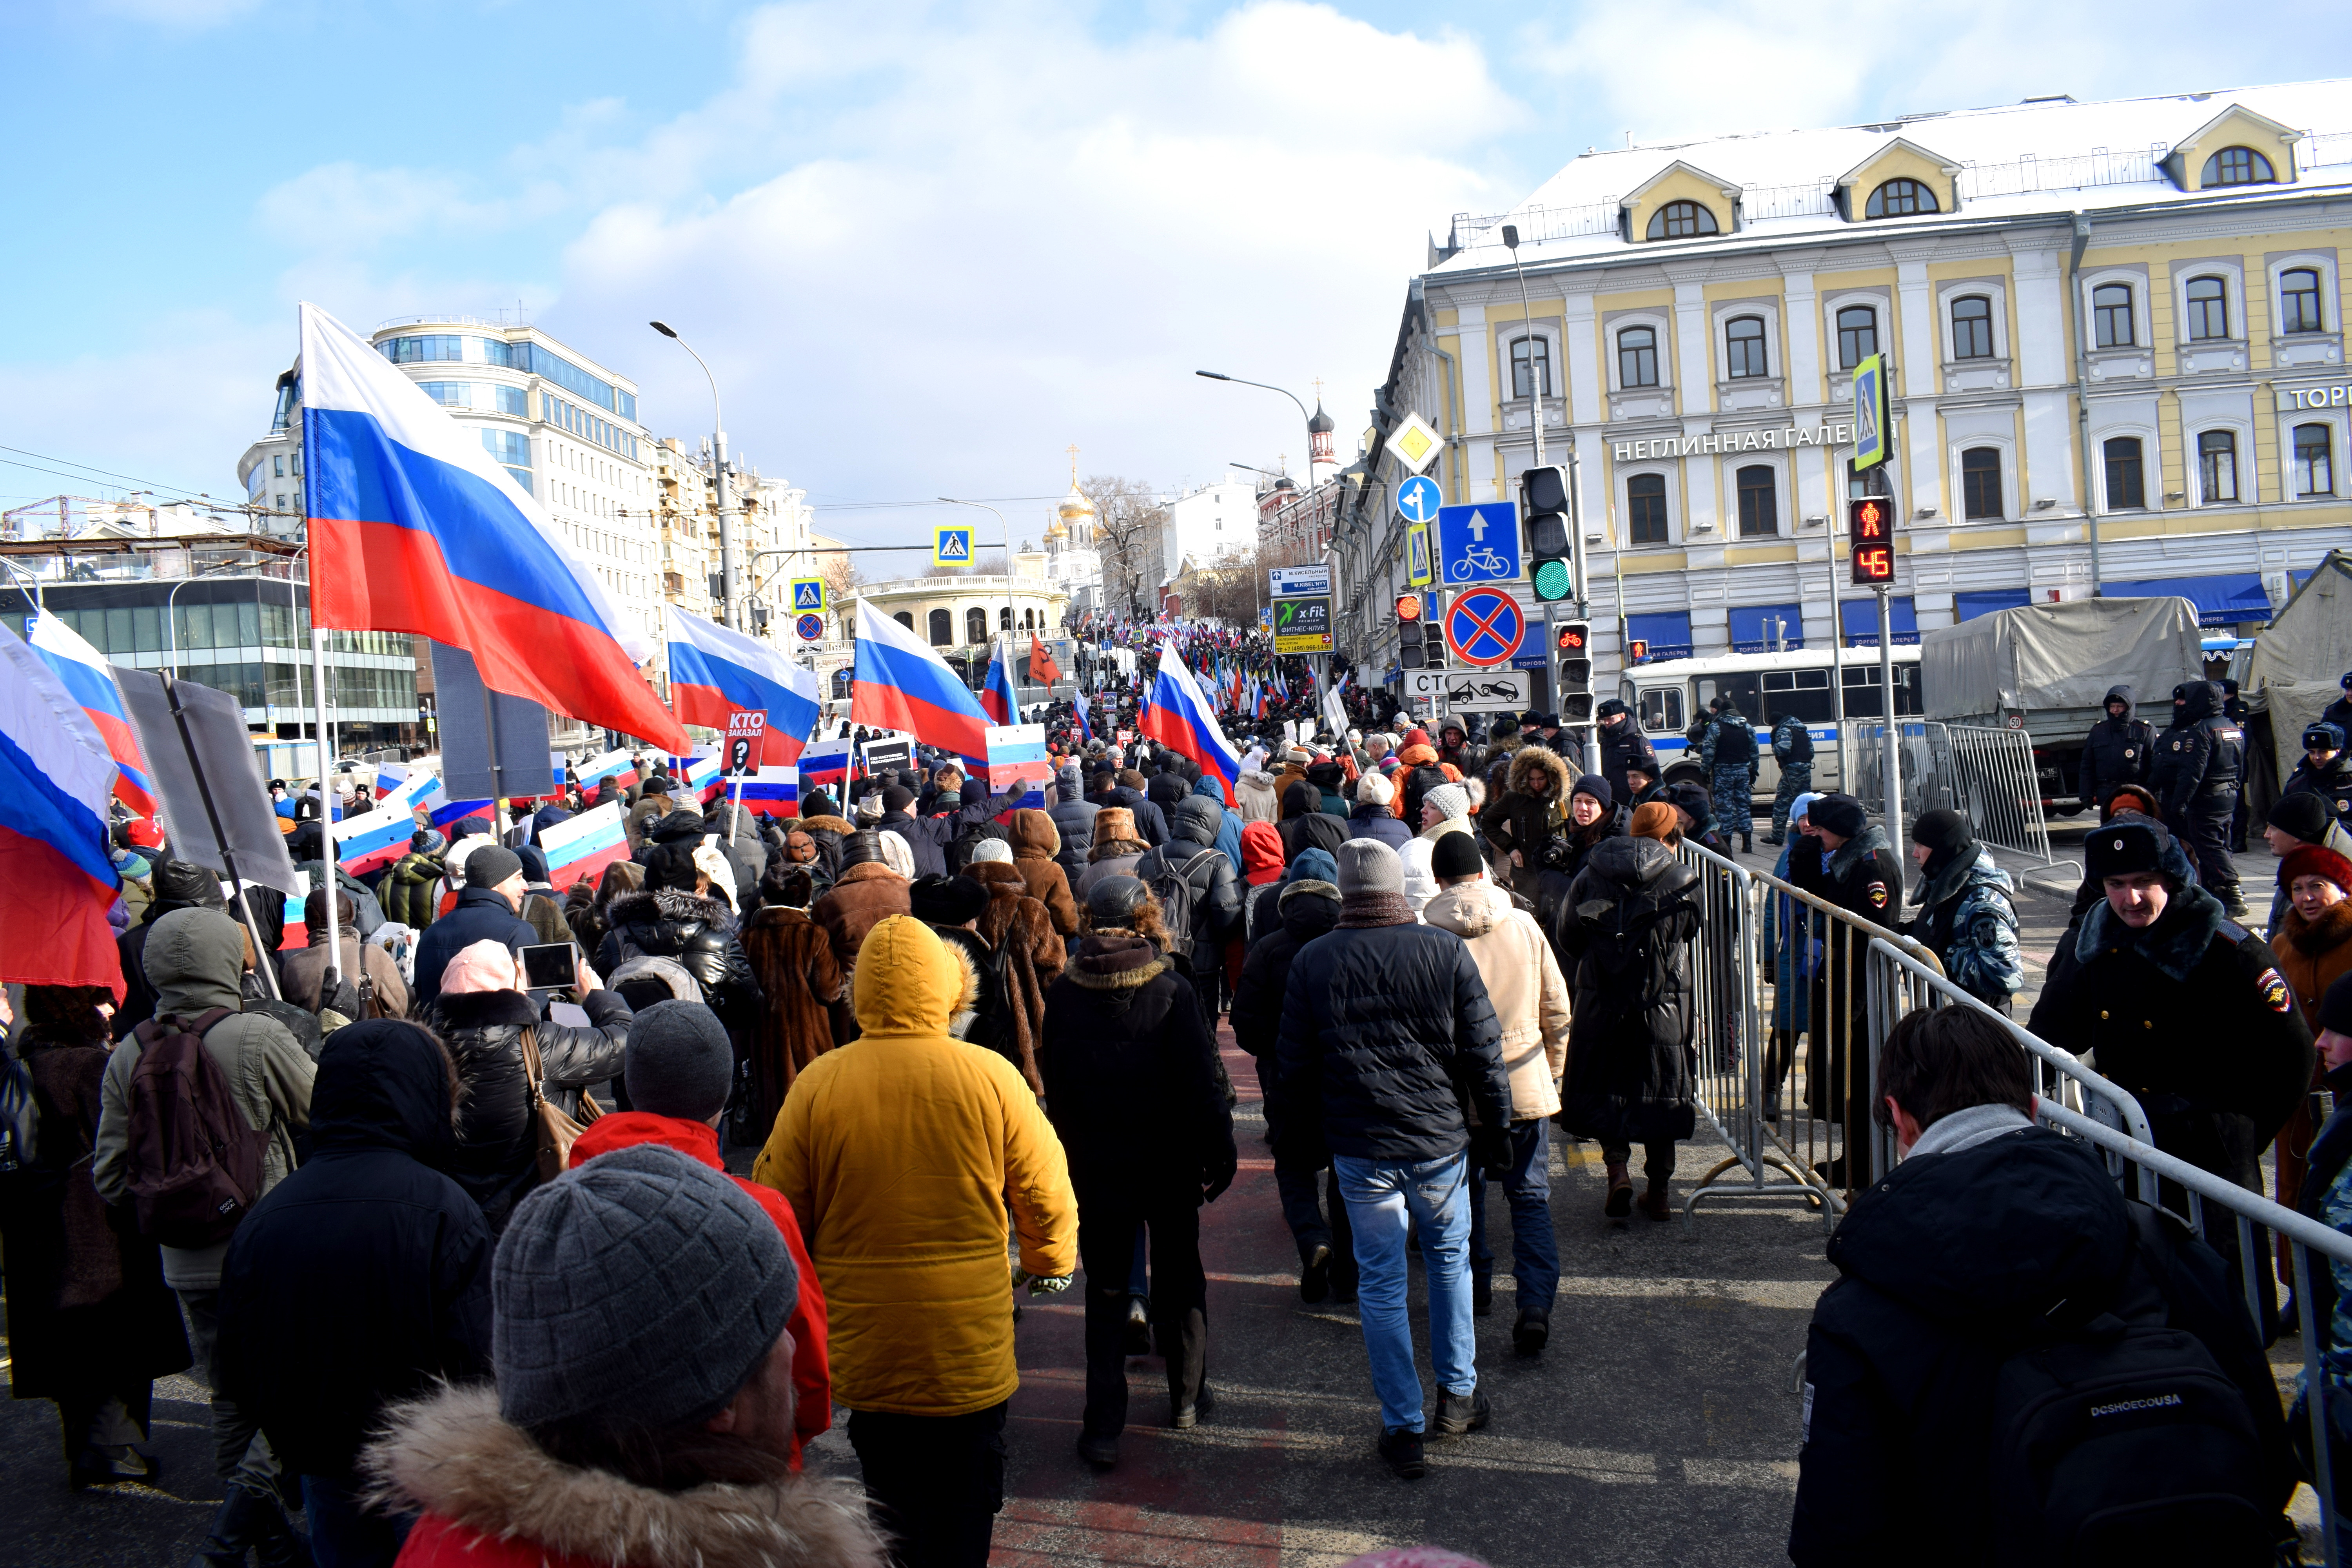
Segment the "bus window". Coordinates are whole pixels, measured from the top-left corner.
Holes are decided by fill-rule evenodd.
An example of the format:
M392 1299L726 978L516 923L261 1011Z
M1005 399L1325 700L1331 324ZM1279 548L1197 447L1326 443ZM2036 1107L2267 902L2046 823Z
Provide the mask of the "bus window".
M1678 733L1684 726L1682 692L1674 688L1655 688L1640 692L1639 715L1643 731L1652 733Z
M1879 670L1875 663L1867 665L1845 665L1843 669L1845 711L1850 719L1863 720L1884 717L1879 685Z
M1895 666L1897 697L1897 712L1902 715L1919 715L1925 712L1921 682L1922 664L1911 663Z
M1754 672L1727 672L1720 680L1719 689L1737 702L1741 710L1752 722L1757 721L1762 710L1763 702L1758 674Z
M1758 724L1769 726L1783 715L1792 715L1807 725L1832 723L1835 718L1826 668L1763 671L1762 685L1767 711L1758 716Z

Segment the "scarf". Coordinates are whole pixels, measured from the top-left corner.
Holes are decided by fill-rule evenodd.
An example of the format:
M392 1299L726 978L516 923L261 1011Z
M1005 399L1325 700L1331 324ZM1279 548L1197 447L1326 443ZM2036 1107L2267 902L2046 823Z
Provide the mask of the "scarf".
M1340 929L1367 929L1413 923L1414 916L1409 901L1402 892L1360 892L1343 895L1337 927Z

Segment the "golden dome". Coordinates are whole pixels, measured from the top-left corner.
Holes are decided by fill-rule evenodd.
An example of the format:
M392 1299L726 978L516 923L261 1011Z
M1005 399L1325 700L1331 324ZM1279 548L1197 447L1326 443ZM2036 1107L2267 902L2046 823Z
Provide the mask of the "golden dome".
M1092 520L1096 515L1096 510L1074 482L1069 492L1058 506L1058 516L1066 523L1083 519Z

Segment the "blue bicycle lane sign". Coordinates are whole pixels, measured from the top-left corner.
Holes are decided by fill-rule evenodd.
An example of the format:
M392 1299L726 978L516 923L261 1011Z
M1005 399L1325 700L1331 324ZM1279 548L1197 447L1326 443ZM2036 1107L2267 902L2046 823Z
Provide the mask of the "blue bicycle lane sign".
M1516 502L1497 500L1440 508L1436 521L1436 545L1442 583L1450 585L1516 580L1521 574L1519 533Z

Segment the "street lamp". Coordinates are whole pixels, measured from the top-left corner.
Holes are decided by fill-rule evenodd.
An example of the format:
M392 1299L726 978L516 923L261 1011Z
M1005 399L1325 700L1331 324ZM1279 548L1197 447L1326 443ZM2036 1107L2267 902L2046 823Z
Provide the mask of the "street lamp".
M733 526L722 408L715 378L707 363L674 329L657 319L648 324L661 335L678 342L702 367L712 389L714 406L714 468L721 561L722 620L730 629L740 631L738 604Z
M1195 375L1229 384L1245 385L1276 392L1290 398L1299 409L1307 433L1307 465L1309 489L1314 485L1314 431L1311 418L1305 407L1303 402L1286 389L1275 385L1249 381L1221 373L1201 370Z

